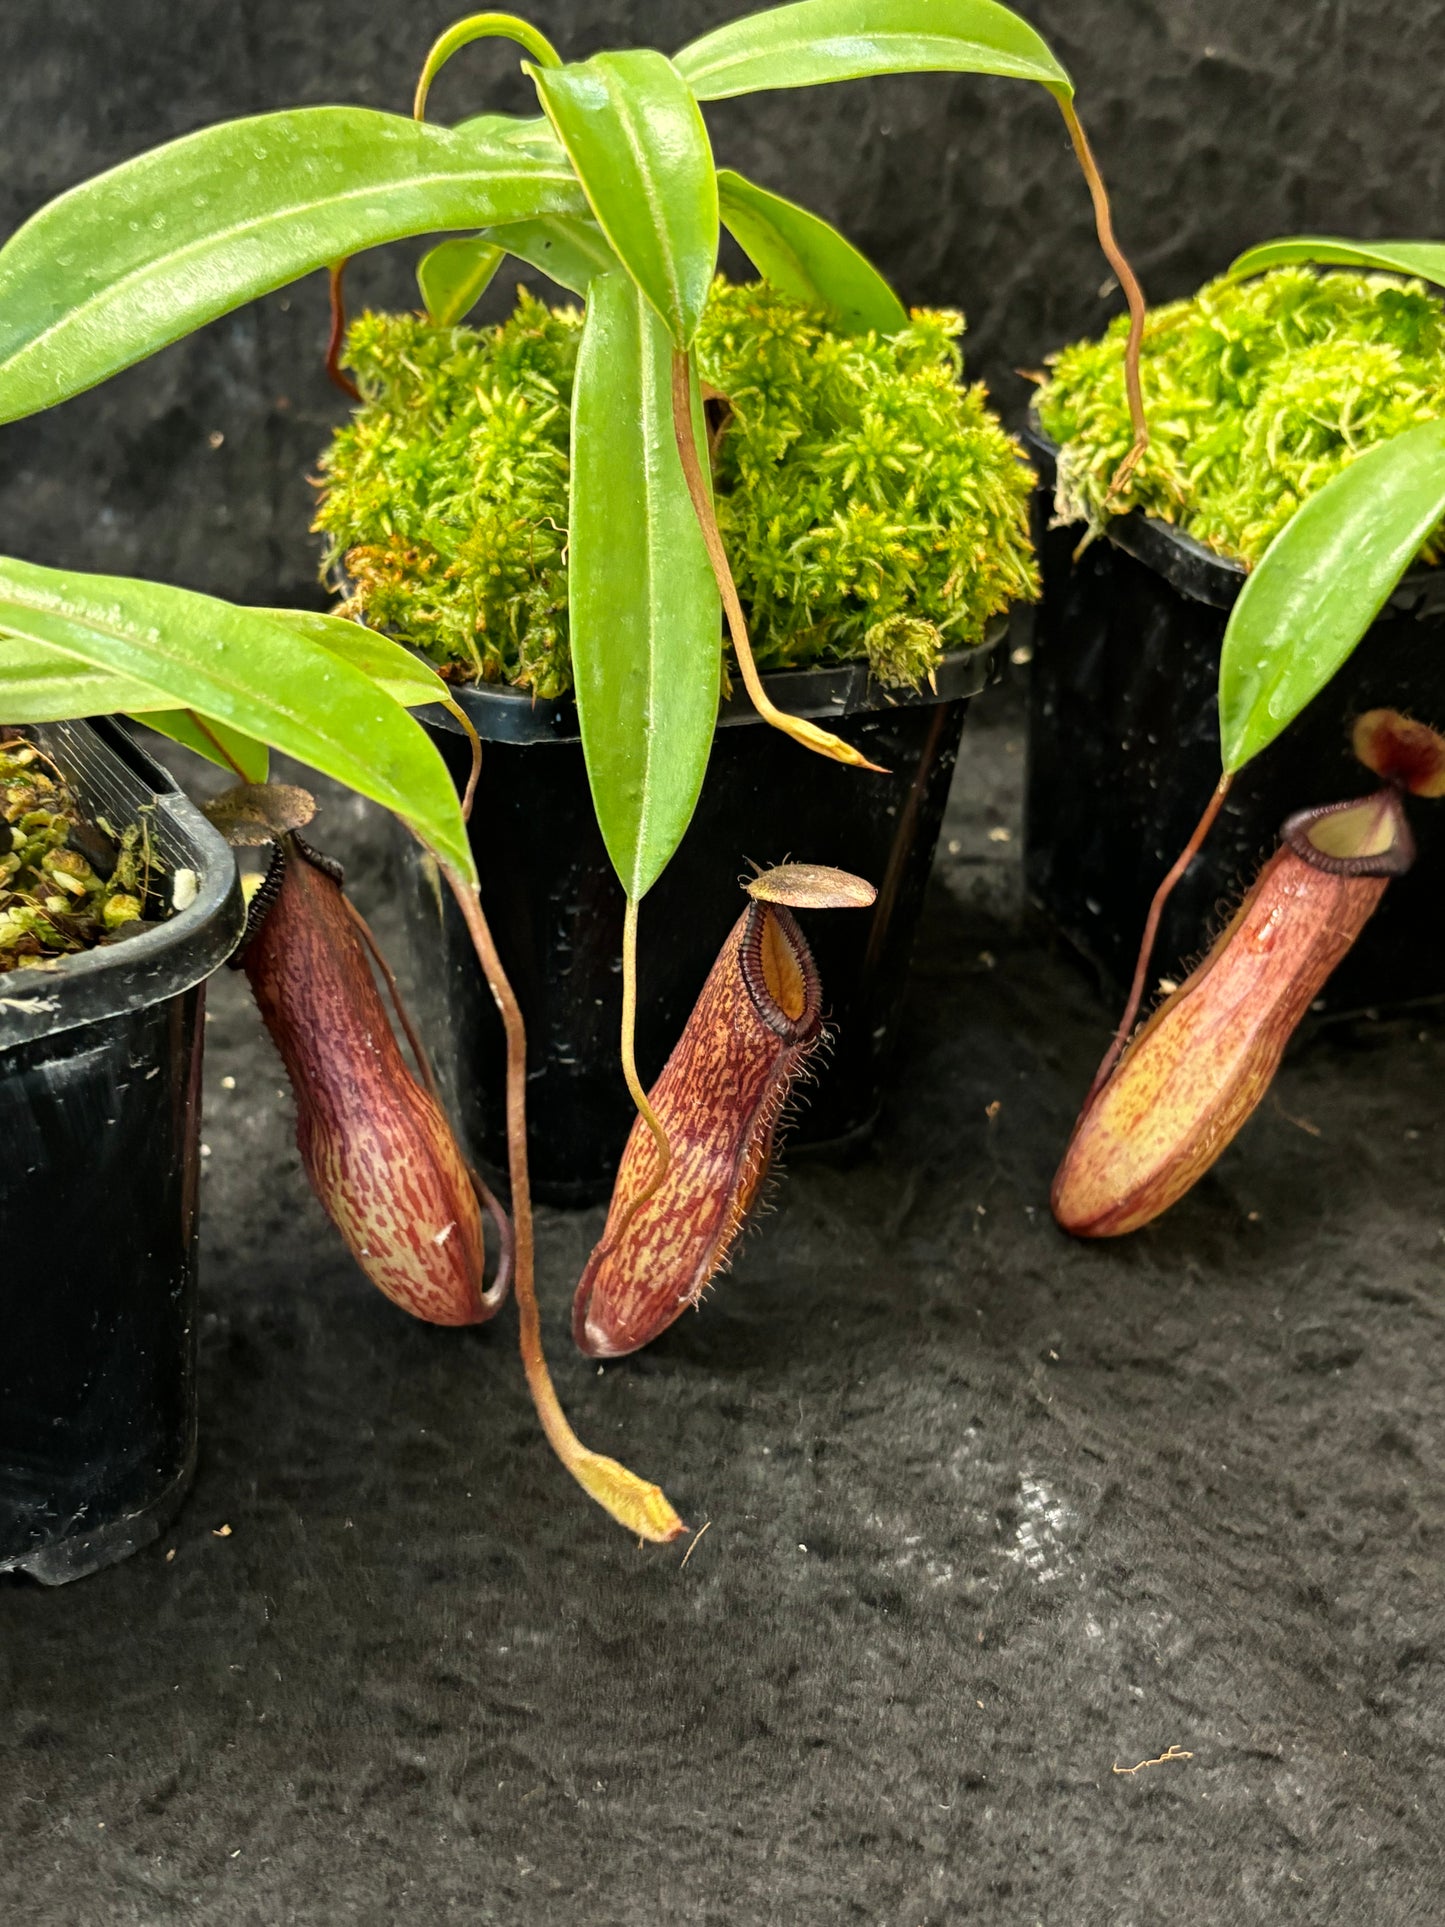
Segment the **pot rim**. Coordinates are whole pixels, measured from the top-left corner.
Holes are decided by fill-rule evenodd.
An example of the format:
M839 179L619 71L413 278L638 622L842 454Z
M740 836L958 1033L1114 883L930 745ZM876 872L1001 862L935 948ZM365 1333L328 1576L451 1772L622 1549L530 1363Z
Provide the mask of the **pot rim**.
M866 659L768 673L761 680L776 705L794 715L826 721L899 707L930 706L966 699L980 693L989 681L1000 648L1009 633L1012 608L990 618L980 644L945 654L937 668L934 688L890 690L873 681ZM523 745L581 741L576 708L571 696L546 703L510 686L472 683L450 685L450 693L483 740ZM743 688L739 687L720 704L718 728L760 724L761 720ZM457 734L463 733L456 719L437 705L415 711L429 725Z
M154 841L168 868L192 870L198 882L193 900L162 923L135 936L34 967L0 974L0 1052L159 1003L187 991L211 975L234 949L244 930L245 910L238 869L228 844L173 780L113 718L17 726L17 731L45 749L75 786L87 809L115 817L152 805Z
M1137 510L1110 519L1103 532L1112 544L1153 569L1185 597L1222 609L1232 608L1250 572L1242 562L1224 556L1170 523ZM1427 595L1431 606L1445 606L1445 568L1416 564L1400 579L1386 606L1395 605L1398 597L1412 613L1421 607L1421 594ZM1043 489L1053 491L1059 446L1041 427L1035 403L1030 404L1021 434Z

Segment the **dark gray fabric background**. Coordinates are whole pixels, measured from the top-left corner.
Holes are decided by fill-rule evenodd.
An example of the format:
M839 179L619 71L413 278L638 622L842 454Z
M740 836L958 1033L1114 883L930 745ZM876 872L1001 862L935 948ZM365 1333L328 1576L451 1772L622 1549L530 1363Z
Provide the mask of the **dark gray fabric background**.
M1445 165L1438 133L1444 0L1041 0L1030 13L1069 67L1117 204L1120 231L1155 299L1186 293L1250 241L1301 228L1373 235L1439 233ZM0 547L35 561L158 575L246 600L316 598L306 470L340 406L318 371L326 298L321 276L235 316L45 420L0 429ZM970 317L969 363L1015 416L1026 392L1012 372L1115 311L1057 110L1038 88L972 77L923 76L744 99L708 109L718 157L835 219L895 280L906 300L960 304ZM434 34L455 15L446 1L301 0L5 0L0 10L0 232L88 173L220 117L333 100L408 112L414 74ZM731 0L538 0L532 14L568 56L637 43L674 49L739 10ZM532 92L506 49L468 49L437 85L433 111L443 120L488 106L530 113ZM355 273L356 297L412 305L411 245L367 258Z
M283 1075L239 974L220 971L209 992L201 1267L201 1472L177 1524L125 1564L57 1592L0 1580L0 1920L15 1927L1229 1927L1438 1927L1445 1914L1445 1157L1441 1012L1340 1025L1302 1041L1250 1128L1188 1200L1136 1238L1073 1244L1048 1221L1047 1183L1114 1013L1018 919L1020 712L1011 691L971 714L914 970L908 1027L880 1132L851 1169L793 1159L731 1273L652 1349L601 1372L567 1342L568 1298L603 1212L539 1214L539 1290L558 1389L583 1438L661 1482L696 1532L695 1549L638 1549L581 1497L540 1440L515 1357L515 1310L463 1334L410 1321L365 1283L304 1184ZM396 927L369 813L326 788L319 832L387 943ZM1193 1757L1128 1772L1174 1745Z
M1067 1241L1047 1218L1048 1181L1114 1014L1020 912L1022 712L1017 688L991 692L971 714L915 965L907 1031L879 1135L851 1168L797 1161L706 1307L637 1359L599 1371L566 1343L569 1291L603 1214L540 1214L540 1297L559 1390L583 1437L662 1481L700 1538L692 1553L639 1551L580 1498L539 1439L515 1358L515 1312L462 1335L415 1324L366 1286L304 1184L282 1073L239 976L221 971L210 993L203 1194L200 1476L176 1526L124 1565L57 1592L0 1581L0 1921L35 1927L672 1927L1433 1927L1445 1918L1444 1033L1438 1009L1306 1035L1246 1133L1188 1200L1138 1237L1092 1246ZM1041 0L1035 14L1073 69L1136 256L1156 297L1184 292L1249 240L1296 227L1439 234L1442 5L1301 0ZM258 601L315 593L304 471L340 406L317 372L325 289L313 280L39 422L0 429L0 548L49 562L148 571ZM973 361L1015 411L1025 391L1007 372L1111 312L1080 186L1048 101L1002 83L934 78L739 103L712 116L719 154L839 219L914 298L966 305ZM92 169L220 114L332 98L403 108L440 5L0 3L0 224ZM727 12L719 3L544 5L538 13L568 52L643 39L674 47ZM387 941L397 915L371 814L326 787L319 833ZM527 98L479 49L438 87L440 114ZM407 250L357 275L375 299L410 300Z

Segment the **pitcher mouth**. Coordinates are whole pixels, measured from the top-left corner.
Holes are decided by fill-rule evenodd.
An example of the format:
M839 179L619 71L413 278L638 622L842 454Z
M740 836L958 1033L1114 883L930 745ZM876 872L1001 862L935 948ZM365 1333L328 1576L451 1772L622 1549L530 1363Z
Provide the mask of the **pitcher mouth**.
M1282 839L1299 858L1325 873L1338 876L1395 877L1409 871L1416 854L1414 841L1397 789L1391 785L1365 797L1297 812L1286 821L1281 832Z
M821 986L811 952L793 916L781 905L754 900L749 908L739 951L742 977L751 1001L765 1024L785 1041L795 1044L805 1042L815 1035L821 1022Z

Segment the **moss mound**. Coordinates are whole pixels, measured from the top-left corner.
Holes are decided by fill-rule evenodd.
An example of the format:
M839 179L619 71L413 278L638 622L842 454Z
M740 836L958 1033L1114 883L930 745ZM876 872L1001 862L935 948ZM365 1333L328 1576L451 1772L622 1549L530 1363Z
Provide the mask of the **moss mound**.
M1026 523L1030 476L978 387L961 384L961 316L921 311L894 337L833 335L822 314L760 284L738 287L717 281L697 346L705 382L726 399L714 459L719 516L762 666L772 668L867 657L880 680L899 687L924 682L945 650L978 644L990 616L1038 590ZM496 329L440 328L417 316L363 314L349 330L346 357L364 399L323 456L318 528L326 537L325 571L341 568L350 585L347 610L417 646L447 674L514 684L547 699L570 689L566 558L571 390L582 319L575 309L550 310L521 290L516 312Z
M1252 565L1305 498L1373 444L1445 413L1445 301L1419 283L1386 276L1283 268L1244 282L1214 281L1192 298L1150 312L1140 365L1152 444L1127 488L1105 506L1109 482L1132 441L1122 377L1127 320L1121 316L1099 340L1076 343L1051 358L1051 375L1036 400L1040 423L1061 449L1057 500L1061 516L1101 526L1108 516L1137 508L1175 525L1222 554Z

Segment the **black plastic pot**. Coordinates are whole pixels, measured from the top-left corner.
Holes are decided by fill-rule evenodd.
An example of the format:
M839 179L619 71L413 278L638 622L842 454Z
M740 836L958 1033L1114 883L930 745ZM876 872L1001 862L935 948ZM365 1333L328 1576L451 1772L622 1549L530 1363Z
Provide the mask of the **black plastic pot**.
M794 713L821 719L890 772L884 777L827 762L760 722L741 694L724 705L703 792L687 836L641 910L638 1059L645 1083L657 1076L744 901L738 883L750 860L766 866L788 857L849 868L879 886L874 909L804 916L836 1038L788 1138L792 1147L858 1142L875 1120L885 1066L897 1029L912 943L970 697L988 680L992 647L946 658L934 691L899 699L870 684L865 664L784 673L766 679L775 702ZM607 1197L633 1113L618 1063L623 898L594 819L573 704L537 705L516 691L478 686L456 692L486 745L471 831L487 914L528 1024L531 1169L539 1199L580 1206ZM460 919L408 838L398 849L409 888L410 971L417 1016L449 1102L476 1157L497 1171L505 1170L503 1032ZM433 733L459 783L468 770L467 745L450 718L438 716Z
M118 725L61 724L27 730L74 786L85 812L120 829L144 809L174 897L192 899L153 929L47 967L0 974L0 1567L58 1585L117 1561L159 1535L176 1511L193 1473L196 1447L195 1308L203 984L239 939L245 917L234 860L225 842Z
M1055 449L1032 422L1025 438L1041 478L1033 513L1045 592L1036 620L1031 681L1025 868L1030 895L1118 992L1130 981L1150 898L1186 843L1219 779L1217 682L1223 631L1246 572L1165 523L1135 513L1118 519L1076 558L1082 527L1051 528ZM1168 974L1203 951L1277 842L1280 825L1296 809L1363 794L1373 781L1349 750L1350 724L1363 710L1388 705L1445 727L1445 569L1413 569L1339 673L1273 745L1241 772L1206 843L1169 899L1154 956L1155 974ZM1419 856L1411 873L1397 880L1323 994L1322 1007L1339 1013L1445 996L1445 945L1440 944L1440 894L1445 878L1445 804L1410 803Z

